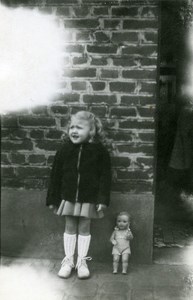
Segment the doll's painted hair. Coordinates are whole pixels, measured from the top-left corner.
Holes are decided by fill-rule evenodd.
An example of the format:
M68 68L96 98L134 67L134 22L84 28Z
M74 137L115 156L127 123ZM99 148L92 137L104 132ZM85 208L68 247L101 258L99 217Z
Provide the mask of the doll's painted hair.
M117 216L118 219L119 216L123 216L123 215L128 217L129 223L131 220L131 215L126 211L121 211L123 212L119 212Z
M105 144L105 136L102 125L101 120L92 113L87 111L80 111L76 113L71 115L68 126L68 129L67 129L69 132L69 126L71 122L72 119L75 118L79 120L89 121L91 128L91 138L92 142L103 142L101 143Z

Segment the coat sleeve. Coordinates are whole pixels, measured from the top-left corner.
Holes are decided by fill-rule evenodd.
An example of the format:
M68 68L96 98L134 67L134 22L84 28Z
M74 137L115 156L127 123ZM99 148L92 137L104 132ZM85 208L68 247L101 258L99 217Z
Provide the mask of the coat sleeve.
M62 149L58 151L57 152L55 156L51 171L50 176L47 194L46 201L46 206L53 205L58 207L62 199L61 198L61 192L62 174L63 165L62 154L63 153Z
M110 201L110 197L111 181L111 162L109 152L104 148L103 152L102 163L102 167L99 185L99 193L97 201L97 204L103 204L108 206Z

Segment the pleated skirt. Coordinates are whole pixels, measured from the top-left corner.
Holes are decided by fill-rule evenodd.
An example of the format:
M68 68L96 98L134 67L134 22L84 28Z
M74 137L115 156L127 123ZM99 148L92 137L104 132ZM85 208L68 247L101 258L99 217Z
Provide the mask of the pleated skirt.
M103 211L97 212L96 207L96 205L91 203L83 203L75 202L77 203L72 203L68 201L62 200L60 205L56 213L57 215L62 216L70 216L83 217L93 219L103 218L104 217L104 213Z

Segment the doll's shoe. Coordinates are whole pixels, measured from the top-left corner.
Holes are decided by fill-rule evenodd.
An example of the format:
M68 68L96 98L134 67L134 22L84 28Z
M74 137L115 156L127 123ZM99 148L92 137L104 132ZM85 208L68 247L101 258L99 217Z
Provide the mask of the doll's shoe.
M61 267L58 273L58 276L62 278L69 278L71 274L72 270L74 267L73 258L70 258L66 257L62 260L61 265Z
M90 273L87 265L86 260L90 260L92 259L91 257L87 257L81 258L79 256L78 260L76 268L77 268L77 274L79 279L86 279L90 277Z

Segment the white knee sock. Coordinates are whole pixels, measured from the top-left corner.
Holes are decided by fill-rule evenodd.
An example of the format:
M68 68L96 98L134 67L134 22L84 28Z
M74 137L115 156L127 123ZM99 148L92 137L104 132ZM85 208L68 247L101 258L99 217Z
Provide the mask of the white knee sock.
M76 240L76 234L70 234L64 233L63 238L64 244L64 248L65 254L67 258L72 258L72 260L75 252Z
M91 235L86 236L80 235L78 235L78 256L79 258L83 258L86 257L89 249L91 237Z

